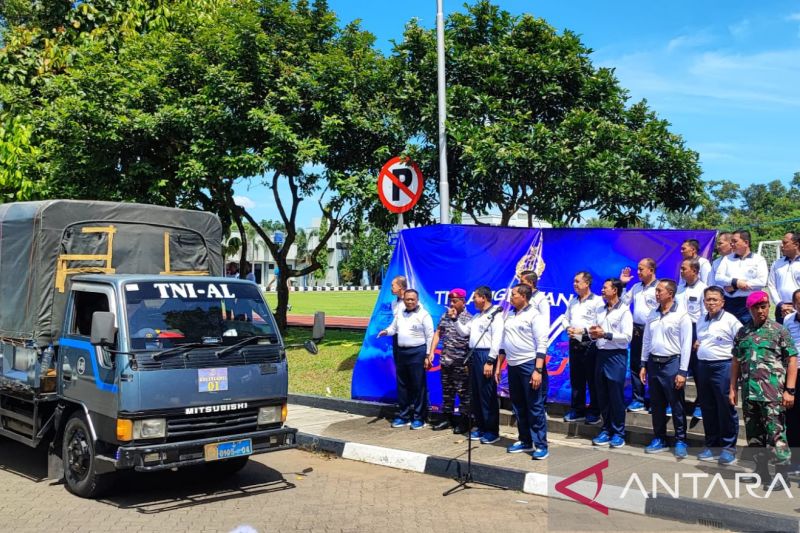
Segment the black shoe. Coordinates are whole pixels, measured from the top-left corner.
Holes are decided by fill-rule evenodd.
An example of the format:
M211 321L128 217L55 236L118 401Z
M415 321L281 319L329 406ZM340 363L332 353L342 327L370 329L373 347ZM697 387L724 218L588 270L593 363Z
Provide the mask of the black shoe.
M769 470L769 455L763 452L759 452L754 455L755 468L755 472L760 478L764 490L768 489L772 482L773 478Z
M432 430L435 431L440 431L451 428L452 424L449 417L446 417L440 421L439 422L432 426Z
M469 417L463 415L454 418L452 425L452 432L457 435L469 433L470 429Z
M786 488L791 487L791 482L789 477L793 470L793 466L790 464L777 464L775 467L775 477L780 475L783 479L784 483L776 483L774 487L775 490L783 490Z

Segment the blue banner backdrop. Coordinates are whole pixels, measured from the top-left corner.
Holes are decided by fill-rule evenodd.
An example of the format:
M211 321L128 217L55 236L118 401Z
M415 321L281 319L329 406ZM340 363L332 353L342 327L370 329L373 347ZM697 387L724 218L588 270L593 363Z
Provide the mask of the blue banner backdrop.
M519 274L524 270L535 270L540 276L539 287L551 301L551 326L547 365L550 377L549 399L568 403L570 395L567 336L561 325L561 318L573 293L572 280L577 271L588 270L594 278L592 289L597 295L605 278L618 276L623 267L631 266L635 281L636 266L640 258L651 257L657 262L657 276L679 279L680 245L686 239L693 238L699 240L702 257L711 258L716 232L712 231L613 229L543 229L442 225L434 225L401 232L368 326L363 344L354 368L351 391L354 399L389 402L396 402L396 386L391 337L376 337L392 321L390 280L397 275L407 276L409 287L419 291L421 305L432 315L435 328L446 309L448 291L455 287L464 288L470 296L468 306L469 312L475 312L471 297L472 291L481 284L492 287L494 302L507 306L510 288L519 282ZM434 409L442 403L438 356L428 374L430 402ZM505 375L499 385L500 394L507 395Z

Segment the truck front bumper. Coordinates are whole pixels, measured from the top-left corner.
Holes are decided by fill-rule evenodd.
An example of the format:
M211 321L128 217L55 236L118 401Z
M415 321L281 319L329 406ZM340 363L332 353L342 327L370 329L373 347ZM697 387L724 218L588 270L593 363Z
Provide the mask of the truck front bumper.
M115 458L97 456L98 473L127 469L133 469L137 471L155 471L196 465L206 463L204 451L206 445L248 439L252 439L252 455L294 448L296 447L296 429L287 427L196 440L168 443L118 447Z

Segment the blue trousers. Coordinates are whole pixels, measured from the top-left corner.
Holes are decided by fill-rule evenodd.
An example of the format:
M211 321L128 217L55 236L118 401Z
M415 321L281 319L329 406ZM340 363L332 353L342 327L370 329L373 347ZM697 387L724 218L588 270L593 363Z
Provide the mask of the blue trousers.
M598 404L603 420L602 430L608 432L610 436L617 434L624 438L625 434L625 426L626 408L624 394L626 368L627 350L623 349L615 350L597 350L595 376Z
M705 446L709 448L723 448L733 453L735 450L739 427L738 415L735 407L729 404L728 398L730 379L731 360L715 361L698 360L696 382L698 389L698 396L702 392L701 406L705 436Z
M488 359L489 349L475 349L470 363L470 377L472 404L476 427L479 431L497 434L499 433L499 407L497 395L497 385L493 377L485 378L483 372L483 368Z
M672 418L676 441L686 441L686 420L684 404L684 387L676 391L674 382L679 370L680 356L675 356L665 363L657 363L651 360L647 361L647 370L652 412L652 422L655 437L666 440L666 425L667 421L666 412L667 405L672 407Z
M535 359L515 366L508 365L508 382L513 411L517 420L518 434L518 440L527 443L532 443L538 449L544 449L548 448L547 435L547 418L545 408L545 401L548 389L548 380L547 371L543 367L542 381L539 389L533 389L530 382L535 365Z
M427 378L424 363L427 354L426 345L408 348L398 346L396 352L397 393L399 410L398 417L407 420L425 420L428 408L427 387Z
M589 394L588 414L596 415L600 412L597 406L597 396L595 388L595 378L596 348L594 344L586 345L574 339L569 340L569 374L571 390L571 407L579 415L583 415L587 412L586 397L587 387Z
M726 296L724 299L724 310L729 312L735 316L743 325L745 325L751 322L752 318L746 306L746 297L730 297Z

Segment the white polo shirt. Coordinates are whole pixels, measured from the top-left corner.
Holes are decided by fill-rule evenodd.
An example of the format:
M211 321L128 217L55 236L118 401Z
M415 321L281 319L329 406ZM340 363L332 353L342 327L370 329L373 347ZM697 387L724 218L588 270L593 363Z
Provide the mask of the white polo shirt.
M506 361L511 366L517 366L535 360L538 354L546 354L548 343L548 335L549 329L545 322L545 318L530 302L526 307L518 311L512 308L509 312L504 322L502 347L505 351Z
M642 354L642 362L647 362L651 354L657 356L680 355L680 372L687 373L692 345L692 322L687 312L679 308L675 301L672 306L666 313L662 314L660 308L651 312L644 329Z
M767 285L769 294L774 304L777 305L783 303L792 304L792 295L796 289L800 289L800 254L793 261L784 256L774 262L770 268Z
M551 308L549 300L545 294L545 293L537 289L532 295L529 302L537 309L539 313L543 315L549 328L551 317Z
M397 335L398 346L403 347L411 347L426 346L427 353L429 354L434 333L433 322L431 316L420 305L415 310L411 311L403 310L396 315L392 323L386 330L388 335Z
M465 323L458 321L455 325L456 331L463 336L469 336L469 348L484 349L489 349L488 357L491 361L496 359L501 346L503 331L503 314L502 309L497 306L493 305L485 311L473 315L471 319ZM497 309L501 309L490 321L489 316Z
M689 286L685 284L681 287L679 286L675 299L681 309L687 312L691 318L692 322L696 324L701 315L704 311L704 291L707 285L698 279L693 286Z
M654 278L652 282L645 287L641 281L634 284L630 291L624 291L621 299L624 305L629 305L633 303L632 315L634 324L644 325L651 311L657 308L658 306L655 296L655 291L658 279Z
M604 350L627 349L630 343L633 332L633 322L632 315L629 308L620 299L617 304L610 308L605 305L600 309L597 317L598 325L602 328L606 335L610 334L611 339L603 338L597 339L595 343L598 350Z
M712 262L711 267L711 272L709 276L709 279L707 283L708 286L720 286L716 281L716 273L722 260L725 256L719 256Z
M798 316L796 311L784 317L783 325L789 332L796 346L800 346L800 322L798 322Z
M403 304L403 300L401 298L395 297L395 298L391 303L391 307L392 315L395 316L404 308Z
M602 298L590 292L587 297L582 300L576 295L572 295L567 305L567 310L561 317L561 324L565 329L571 327L586 330L592 325L597 324L597 316L601 309L605 304ZM583 331L572 337L580 341L583 336Z
M703 313L697 323L697 339L699 343L697 354L698 360L711 361L721 361L731 359L732 355L733 343L735 336L742 326L741 322L733 315L723 309L713 318L708 312Z
M747 281L751 287L749 290L736 289L732 294L725 291L725 297L745 297L755 291L761 290L766 287L769 273L766 261L763 257L758 254L751 252L746 257L741 257L734 253L723 258L715 275L715 282L718 286L723 287L731 285L734 279Z

